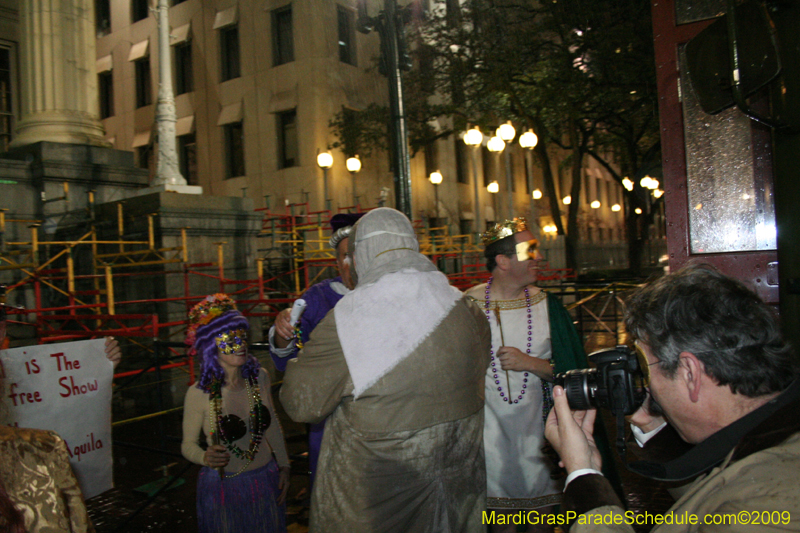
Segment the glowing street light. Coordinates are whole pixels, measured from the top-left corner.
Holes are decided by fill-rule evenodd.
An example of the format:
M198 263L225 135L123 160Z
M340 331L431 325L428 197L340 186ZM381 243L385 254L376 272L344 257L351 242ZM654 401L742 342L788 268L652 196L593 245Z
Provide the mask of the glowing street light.
M538 138L536 134L531 130L529 130L520 136L519 141L520 146L525 149L533 149L538 143Z
M361 170L362 166L361 162L357 154L356 156L351 157L346 160L346 166L347 170L351 173L352 179L353 206L358 206L358 197L356 193L356 174Z
M476 156L477 148L482 144L483 136L479 129L476 127L465 132L463 139L466 144L473 148L472 153L473 182L474 194L475 216L475 225L474 229L477 238L480 239L481 227L482 221L481 221L479 193L477 164L477 160Z
M566 205L570 205L572 200L571 196L569 194L562 199L563 204Z
M611 208L612 211L614 212L618 212L622 209L621 208L620 204L614 204Z
M495 219L498 219L497 210L496 193L500 192L499 191L499 185L497 181L492 181L487 187L487 191L492 194L494 211L495 211Z
M328 210L330 209L330 201L328 195L328 186L327 171L332 167L333 161L333 155L328 151L317 154L317 164L323 171L323 186L324 208Z
M318 154L317 159L317 163L319 167L327 170L332 167L333 162L333 158L331 152L325 151L327 152L322 152Z
M596 200L591 202L590 206L592 209L596 209L600 208L601 204L600 201Z
M538 136L530 129L519 136L519 143L522 148L529 152L538 145ZM526 176L527 190L532 190L532 200L538 200L542 198L542 192L538 189L533 190L532 165L526 165ZM536 225L537 215L537 207L535 201L530 202L531 221ZM525 157L530 157L527 153Z
M347 170L353 173L358 173L361 169L362 165L358 156L348 158L346 161L346 166Z
M661 197L664 193L664 191L660 189L657 189L653 191L653 196L657 199Z
M513 140L516 135L516 131L510 121L506 123L497 128L496 132L496 136L501 138L504 142L508 143Z
M487 148L492 152L501 152L505 147L505 142L499 137L495 136L490 138L487 144Z
M438 186L443 182L443 176L438 169L430 174L429 178L430 182L434 185L435 197L435 218L438 219L439 209L438 190Z
M634 208L636 209L634 210L637 215L641 215L642 213L642 209L637 207L638 208Z
M478 127L468 130L464 135L464 142L469 146L476 147L482 144L483 136Z
M632 191L634 187L634 183L630 178L626 177L622 179L622 184L625 189L629 191Z

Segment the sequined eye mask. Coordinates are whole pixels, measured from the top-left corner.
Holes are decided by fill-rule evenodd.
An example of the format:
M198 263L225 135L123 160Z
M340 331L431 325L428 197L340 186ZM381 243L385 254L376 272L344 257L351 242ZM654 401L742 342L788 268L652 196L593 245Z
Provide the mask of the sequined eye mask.
M231 355L236 353L242 349L246 348L247 342L247 332L243 329L238 329L236 330L229 331L216 335L215 342L220 353Z

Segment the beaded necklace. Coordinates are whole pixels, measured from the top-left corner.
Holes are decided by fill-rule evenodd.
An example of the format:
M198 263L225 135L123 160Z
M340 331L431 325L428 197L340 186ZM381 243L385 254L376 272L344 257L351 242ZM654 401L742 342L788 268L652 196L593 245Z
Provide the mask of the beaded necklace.
M518 397L512 400L511 390L508 391L508 397L504 392L499 378L496 358L494 355L494 346L492 345L490 349L492 375L500 395L504 402L517 404L523 399L527 388L529 373L524 371L522 388ZM551 386L547 381L542 379L541 382L543 402L542 406L543 414L543 419L545 422L549 412L553 405ZM531 303L529 291L526 286L524 290L527 312L527 341L526 354L530 356L532 337L532 322ZM491 324L490 290L494 278L491 276L487 283L485 291L485 302L484 306L487 319ZM552 368L554 362L551 357L550 363Z
M491 368L497 389L504 402L512 402L511 397L511 390L508 391L508 396L506 396L500 383L499 377L497 373L496 362L494 354L493 344L490 350L491 362ZM532 335L531 307L529 294L527 286L524 290L526 299L527 313L527 347L526 354L530 356L530 351ZM485 291L485 312L488 320L491 324L490 295L490 291L493 278L491 276L487 283ZM529 373L524 371L522 388L519 397L513 400L515 404L522 400L526 391Z
M222 406L221 380L215 378L210 385L209 413L210 441L214 443L214 436L218 434L221 442L233 454L246 462L237 473L225 477L234 477L239 475L248 467L255 457L264 433L269 423L269 415L262 403L257 377L245 378L245 386L249 407L249 419L250 441L248 449L244 450L235 445L233 435L226 435L224 427L226 426L225 419L232 416L225 417L221 416Z

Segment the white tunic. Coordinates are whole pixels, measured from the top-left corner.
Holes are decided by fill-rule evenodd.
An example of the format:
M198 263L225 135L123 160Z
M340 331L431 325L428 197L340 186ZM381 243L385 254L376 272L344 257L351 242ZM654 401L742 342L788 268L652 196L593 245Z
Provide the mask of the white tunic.
M485 408L484 441L487 476L487 508L532 509L560 502L562 484L549 478L554 465L540 451L545 442L542 409L542 391L540 378L529 372L526 379L525 372L501 370L499 359L487 371L485 383ZM519 300L490 301L490 324L492 336L492 350L495 354L501 345L517 347L525 354L528 348L528 309L524 298ZM530 356L548 360L551 358L551 344L546 293L543 291L531 296L531 325ZM468 291L485 310L485 284ZM499 304L502 327L502 336L494 310Z

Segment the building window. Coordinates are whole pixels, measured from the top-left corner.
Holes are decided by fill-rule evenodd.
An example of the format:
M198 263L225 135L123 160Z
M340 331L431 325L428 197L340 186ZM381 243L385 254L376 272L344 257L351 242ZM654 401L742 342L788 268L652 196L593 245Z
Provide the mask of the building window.
M150 69L150 62L148 57L135 61L136 108L140 108L152 104Z
M143 19L148 18L149 12L148 0L131 0L131 6L132 22L136 22Z
M236 177L245 176L244 141L243 122L237 122L224 125L226 159L226 179Z
M462 140L456 137L454 140L455 146L456 179L458 183L469 184L468 169L468 155L467 150L468 148Z
M100 105L100 118L103 119L110 117L114 115L114 96L112 71L110 70L98 74L98 85Z
M280 65L294 61L294 54L291 5L272 11L273 49L273 54L274 66Z
M279 149L279 169L298 166L298 143L296 113L296 108L277 114Z
M179 167L181 173L186 180L188 185L198 185L197 163L196 150L196 138L194 133L183 135L178 137L178 145Z
M8 48L0 47L0 151L7 151L12 138L13 128L13 120L14 116L12 104L12 80L11 65L12 51Z
M110 17L110 0L95 0L96 33L98 38L109 34L111 30Z
M238 25L232 25L220 29L220 40L221 72L222 81L225 81L240 77L240 59Z
M355 31L354 14L352 11L341 6L337 6L338 28L338 42L339 58L341 62L356 66L356 46Z
M137 157L137 164L138 168L145 169L149 170L151 175L153 175L154 158L153 157L153 147L150 143L139 147L136 149Z
M179 95L193 91L193 74L192 55L191 40L174 47L175 52L176 94Z

